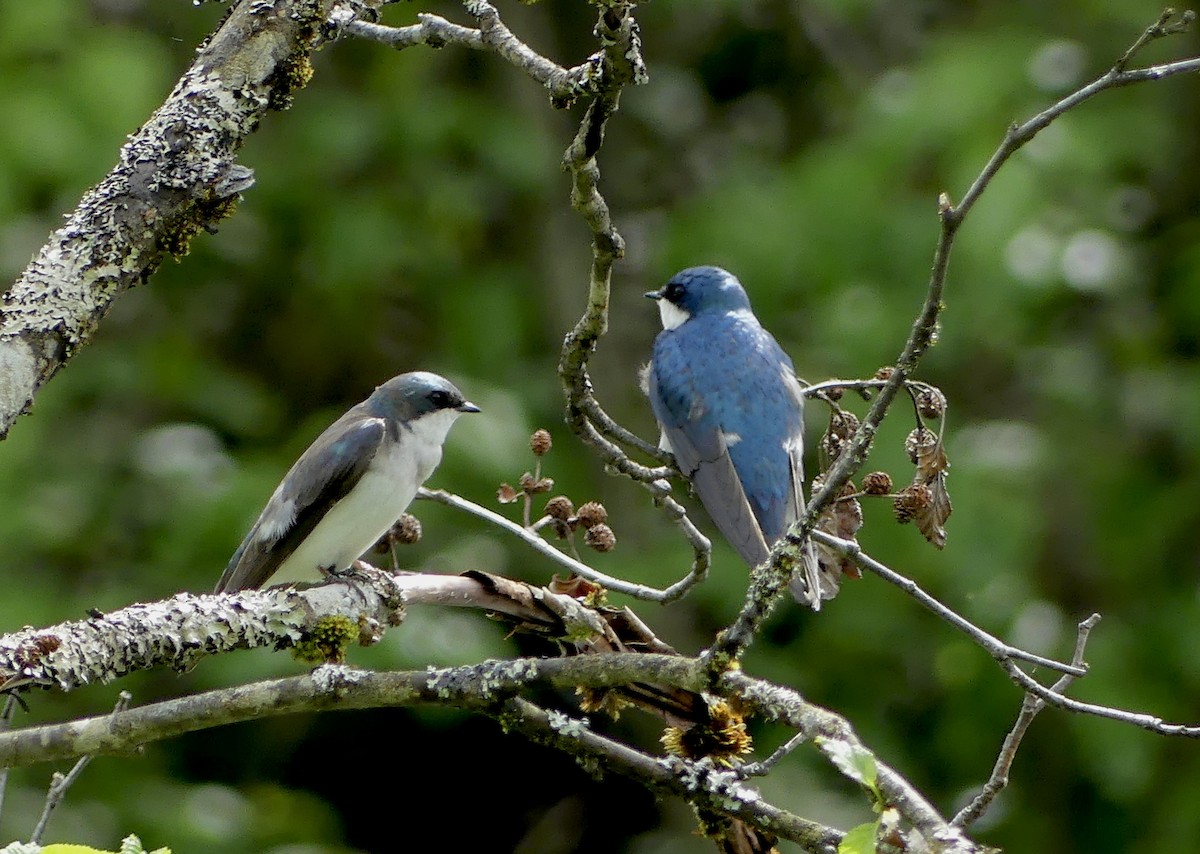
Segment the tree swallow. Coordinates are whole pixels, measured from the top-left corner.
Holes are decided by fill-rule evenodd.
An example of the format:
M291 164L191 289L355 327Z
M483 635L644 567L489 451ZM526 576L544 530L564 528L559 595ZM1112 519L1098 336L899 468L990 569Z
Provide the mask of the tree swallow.
M747 295L737 277L718 267L702 266L682 270L661 289L644 294L658 303L663 329L656 337L647 374L647 392L662 433L660 445L674 454L676 462L723 536L752 568L766 561L771 547L804 510L803 475L803 395L790 358L753 315ZM789 585L796 599L818 610L822 601L837 593L837 580L819 567L811 544L806 544L804 567Z
M232 558L217 585L216 592L258 588L279 571L296 578L313 573L337 574L346 570L398 520L442 458L442 445L454 421L463 413L480 411L451 382L431 372L410 372L394 377L376 388L368 398L350 409L315 440L288 472Z

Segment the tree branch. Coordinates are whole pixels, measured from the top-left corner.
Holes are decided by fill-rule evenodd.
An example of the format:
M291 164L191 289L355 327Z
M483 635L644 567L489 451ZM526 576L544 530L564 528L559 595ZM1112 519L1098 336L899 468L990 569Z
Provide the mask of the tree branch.
M626 581L599 571L556 548L535 532L491 510L462 497L445 491L422 488L418 492L417 498L435 502L475 516L520 539L535 551L547 557L579 576L609 589L641 600L665 603L675 600L696 583L695 575L691 574L663 590Z
M818 850L836 844L839 834L768 805L733 772L679 759L659 760L589 731L583 722L522 703L515 708L521 717L512 718L514 694L537 683L568 690L581 686L612 689L641 682L694 692L703 689L707 679L697 660L668 655L618 653L567 658L493 661L470 666L407 672L370 672L339 665L324 665L305 675L206 692L117 713L0 734L0 767L17 767L93 754L124 754L153 741L226 724L298 712L437 704L483 712L529 735L528 723L559 749L685 797L691 801ZM793 690L732 672L718 686L769 719L781 721L824 743L848 743L865 752L846 719L809 703ZM945 841L945 851L974 851L936 812L905 780L880 762L878 784L881 791L927 838Z
M214 230L221 219L231 214L241 193L254 183L252 171L235 163L238 150L269 110L286 108L293 90L305 84L311 74L309 56L325 7L320 0L276 0L239 4L209 40L163 104L121 149L119 163L98 185L89 191L4 295L0 326L0 438L6 436L17 416L28 410L37 392L88 340L115 298L129 288L146 281L166 254L186 255L190 239L202 230Z
M1044 701L1027 693L1024 698L1016 721L1004 741L989 778L980 791L952 820L952 824L961 828L968 828L984 814L999 793L1008 785L1009 773L1024 735L1036 716L1046 706ZM1091 629L1100 621L1100 614L1093 614L1078 624L1076 647L1072 659L1072 664L1082 668L1084 664L1083 656ZM1053 691L1061 694L1074 682L1075 675L1068 673L1059 678L1052 687Z
M930 611L969 637L998 661L1020 660L1078 677L1087 674L1087 667L1081 663L1067 664L1011 646L975 625L927 593L914 581L896 572L863 552L858 543L840 539L820 531L813 531L813 539L850 558L856 565L873 573L901 589Z

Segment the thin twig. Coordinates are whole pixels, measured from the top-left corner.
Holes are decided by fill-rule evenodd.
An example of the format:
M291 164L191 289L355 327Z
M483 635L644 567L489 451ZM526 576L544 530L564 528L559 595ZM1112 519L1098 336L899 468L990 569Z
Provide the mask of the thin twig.
M988 780L971 802L952 819L951 824L964 829L976 822L986 811L999 793L1008 785L1010 771L1018 750L1026 732L1036 716L1046 705L1045 701L1027 692L1016 721L1004 741ZM1076 645L1071 664L1084 668L1084 654L1087 641L1092 629L1101 619L1099 614L1093 614L1078 624ZM1072 674L1063 674L1050 689L1061 695L1071 685L1076 677Z
M694 571L665 589L660 589L630 582L603 573L556 548L532 530L508 519L502 515L455 494L444 491L421 488L416 495L418 499L430 500L475 516L497 526L520 539L540 554L553 560L577 575L613 591L625 594L637 599L665 604L679 598L703 578L708 566L703 567L704 572L698 573Z
M1180 14L1178 20L1172 21L1176 14L1175 9L1167 7L1161 14L1158 20L1147 28L1116 63L1114 67L1115 72L1123 72L1135 55L1150 42L1166 36L1182 32L1188 28L1195 18L1195 13L1190 10L1186 10Z
M423 13L418 15L418 24L401 27L392 27L357 19L360 10L349 4L341 4L331 12L329 23L335 35L343 33L362 39L378 42L398 50L424 44L435 49L451 45L492 52L519 69L546 88L556 106L567 106L579 98L598 93L605 84L605 67L600 53L595 54L576 67L566 68L539 54L515 36L502 21L497 10L485 0L468 0L463 4L479 23L478 29L453 23L438 15Z
M739 776L743 778L748 778L754 776L764 776L772 770L775 765L807 740L808 736L802 732L794 735L765 759L757 762L744 764L736 769Z
M660 468L653 470L662 478L679 475L674 466L674 456L669 452L644 440L617 422L603 410L593 395L590 394L581 399L580 404L583 411L602 435L611 440L632 448L662 464Z
M1151 26L1115 64L1108 72L1020 125L1014 123L1008 129L999 147L957 205L948 208L943 217L944 222L951 223L956 229L999 170L1015 152L1064 113L1103 91L1137 83L1200 70L1200 57L1140 69L1126 70L1125 66L1135 53L1151 40L1149 33L1170 17L1171 10L1167 10L1157 24ZM1184 13L1177 26L1159 34L1166 35L1180 31L1189 24L1194 16L1190 13Z
M54 772L41 814L29 840L29 845L40 845L42 837L51 814L60 805L67 791L95 756L90 754L79 758L73 767L65 776L58 772ZM121 691L112 713L115 715L127 709L132 697L128 691Z
M1200 724L1182 724L1166 722L1159 716L1074 700L1036 681L1011 660L1000 664L1019 687L1034 694L1048 704L1067 711L1095 716L1126 723L1165 736L1175 736L1195 739L1200 738Z
M883 387L888 381L883 379L857 379L853 380L835 379L830 379L806 385L802 390L805 397L820 397L830 390L850 390L869 395L873 390ZM916 380L905 380L904 386L911 391L925 391L935 388L931 384Z
M900 574L866 554L858 543L841 539L820 531L812 533L813 539L853 560L856 565L873 573L901 589L924 607L969 637L998 661L1019 660L1078 677L1087 674L1086 666L1064 663L1011 646L975 625L927 593L914 581Z

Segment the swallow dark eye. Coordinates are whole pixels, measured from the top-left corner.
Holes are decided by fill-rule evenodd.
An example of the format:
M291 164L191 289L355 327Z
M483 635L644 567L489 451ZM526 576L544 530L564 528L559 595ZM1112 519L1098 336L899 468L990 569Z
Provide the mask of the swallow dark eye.
M451 395L447 392L443 390L435 390L430 393L429 400L436 408L445 408L451 405Z
M666 287L665 295L668 300L672 302L676 302L683 297L683 287L677 283L671 283Z

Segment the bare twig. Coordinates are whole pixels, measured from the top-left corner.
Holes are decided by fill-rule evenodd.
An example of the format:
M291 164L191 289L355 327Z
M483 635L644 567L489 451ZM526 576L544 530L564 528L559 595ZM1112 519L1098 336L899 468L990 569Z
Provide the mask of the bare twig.
M322 13L320 0L239 3L204 46L161 107L127 141L113 170L84 196L4 295L0 326L0 438L4 437L18 415L27 411L39 389L89 340L97 324L120 293L148 280L166 254L183 255L195 234L212 229L234 210L241 193L254 183L252 171L235 162L240 147L271 109L283 109L311 71L309 58Z
M1175 25L1164 27L1167 21L1174 16L1173 10L1167 9L1157 23L1148 28L1107 73L1062 99L1055 104L1020 125L1015 123L1009 127L999 147L956 206L947 205L943 213L943 241L952 241L954 232L999 170L1015 152L1064 113L1103 91L1137 83L1200 70L1200 57L1140 69L1126 70L1126 65L1138 51L1153 39L1181 31L1195 18L1191 12L1183 13Z
M1074 700L1037 682L1011 660L1000 664L1018 686L1044 700L1049 705L1072 712L1100 717L1125 723L1165 736L1175 736L1195 739L1200 737L1200 724L1182 724L1168 722L1154 715Z
M603 573L556 548L532 530L508 519L502 515L455 494L444 491L421 488L416 496L420 499L430 500L473 515L490 523L519 538L537 552L547 557L579 576L609 589L641 600L665 603L678 599L703 578L708 566L703 567L704 572L698 573L694 571L665 589L660 589L630 582ZM675 507L680 506L666 497ZM691 524L684 516L683 523Z
M838 538L820 531L815 531L812 536L815 540L848 557L858 565L900 588L927 609L969 637L998 661L1019 660L1076 676L1086 675L1087 667L1077 664L1067 664L1011 646L975 625L924 591L912 580L896 572L863 552L858 543Z
M28 841L30 845L40 845L42 837L51 814L59 805L70 787L95 756L89 754L79 758L66 776L58 772L54 772L41 814ZM131 693L122 690L111 714L115 715L125 710L131 701Z
M768 773L783 759L792 753L795 749L808 740L808 736L802 732L794 735L774 751L766 758L757 762L744 764L736 769L739 776L743 778L748 778L754 776L764 776Z
M539 54L515 36L502 21L496 9L484 0L469 0L464 4L479 23L478 29L455 24L437 15L420 13L417 24L401 27L391 27L356 19L356 11L348 5L340 5L329 17L335 29L360 38L379 42L399 50L418 45L425 45L436 48L452 45L492 52L522 71L547 89L556 105L567 106L579 98L596 94L604 85L603 76L605 69L601 53L595 54L579 65L567 69Z
M1016 721L1004 741L988 780L971 802L952 819L952 824L961 828L968 828L984 814L996 797L1008 784L1010 770L1025 734L1036 716L1045 706L1045 701L1027 693L1024 699ZM1083 669L1085 648L1091 630L1100 620L1100 614L1093 614L1078 624L1076 645L1071 664ZM1062 675L1050 689L1061 694L1072 684L1076 676L1070 673Z
M970 637L990 654L1018 686L1050 705L1069 711L1121 721L1162 735L1200 738L1200 725L1169 723L1153 715L1074 700L1061 694L1057 683L1052 687L1046 687L1027 674L1016 662L1021 661L1048 668L1075 678L1086 675L1088 666L1079 659L1067 664L1013 647L977 627L926 593L914 582L866 555L857 544L815 531L813 538L853 559L857 565L874 573L902 589L931 611Z
M802 392L807 397L820 397L831 390L848 390L855 391L869 399L873 391L886 385L887 380L879 379L857 379L853 380L835 379L830 379L819 382L805 385ZM919 380L905 380L904 386L910 390L925 391L935 387Z

